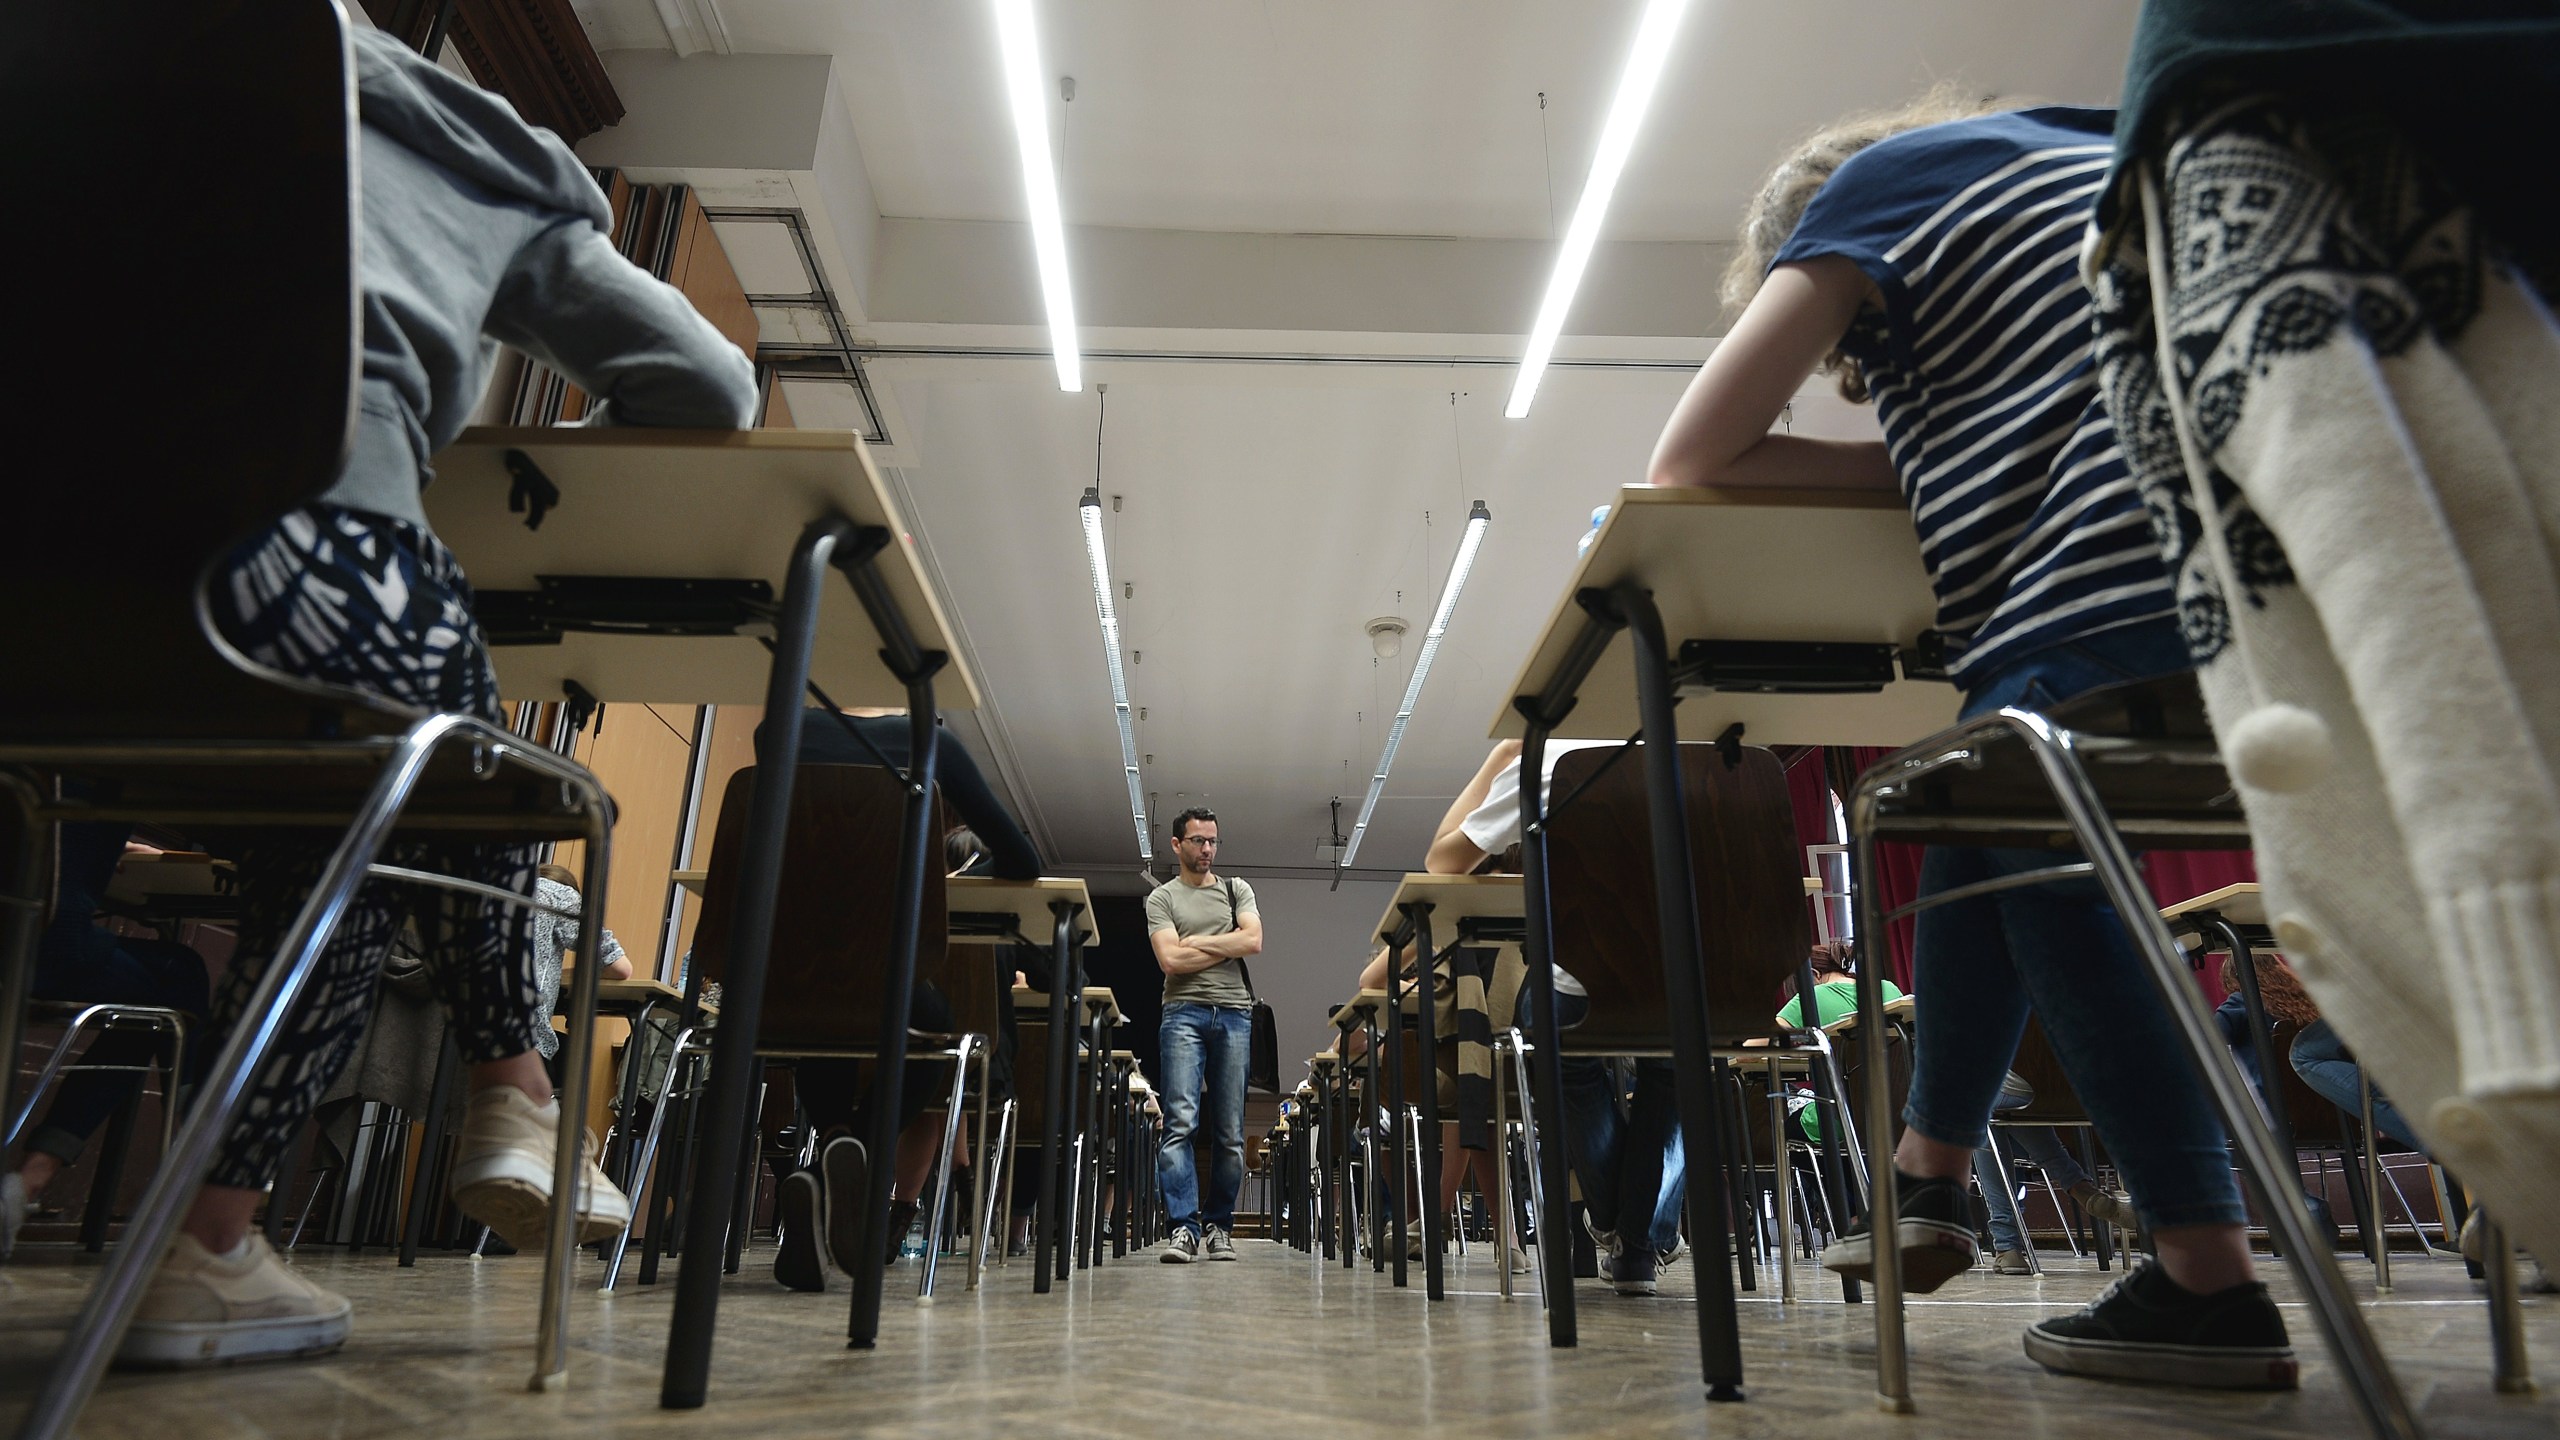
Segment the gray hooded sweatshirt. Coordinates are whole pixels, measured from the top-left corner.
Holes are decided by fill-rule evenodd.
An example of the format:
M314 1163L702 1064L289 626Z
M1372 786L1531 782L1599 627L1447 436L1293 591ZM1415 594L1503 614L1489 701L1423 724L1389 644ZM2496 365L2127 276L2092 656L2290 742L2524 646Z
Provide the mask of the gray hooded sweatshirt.
M363 361L358 429L348 462L321 501L425 525L420 492L432 476L427 460L461 430L481 398L501 340L550 364L603 404L594 422L737 429L752 423L757 399L752 365L676 290L623 259L610 241L610 205L585 168L555 135L526 125L507 101L450 74L381 33L358 28L353 36L362 129L360 158Z

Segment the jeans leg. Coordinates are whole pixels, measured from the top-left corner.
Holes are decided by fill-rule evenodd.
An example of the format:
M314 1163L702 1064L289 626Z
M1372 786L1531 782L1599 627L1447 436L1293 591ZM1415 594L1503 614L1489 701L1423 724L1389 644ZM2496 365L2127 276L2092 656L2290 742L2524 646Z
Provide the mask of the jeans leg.
M2092 1179L2067 1148L2061 1136L2050 1126L2021 1127L2007 1133L2015 1140L2015 1150L2034 1163L2057 1188L2068 1191Z
M1560 1078L1575 1175L1579 1179L1591 1225L1601 1231L1619 1232L1619 1163L1623 1125L1608 1064L1595 1058L1566 1058L1560 1062Z
M2222 1129L2209 1094L2185 1057L2184 1043L2115 913L2095 881L2072 881L1999 893L1995 898L2017 974L2076 1091L2115 1157L2148 1223L2154 1228L2239 1223L2244 1216ZM2013 873L2076 858L2069 852L1981 851L1992 873Z
M1675 1124L1664 1148L1662 1179L1651 1226L1651 1236L1656 1253L1667 1253L1678 1238L1687 1188L1687 1177L1683 1136ZM1677 1119L1675 1103L1673 1117Z
M1658 1233L1667 1159L1680 1140L1675 1077L1671 1061L1642 1059L1636 1063L1633 1097L1619 1155L1617 1206L1621 1220L1648 1222L1645 1238L1657 1252L1668 1248L1667 1237Z
M1160 1027L1160 1058L1164 1074L1161 1101L1165 1129L1158 1156L1159 1181L1169 1227L1201 1229L1199 1182L1194 1152L1202 1095L1207 1008L1177 1001L1164 1007Z
M2295 1040L2290 1057L2291 1066L2311 1089L2350 1115L2361 1114L2361 1071L2357 1062L2349 1058L2330 1024L2323 1019L2304 1029ZM2422 1149L2405 1119L2378 1089L2374 1097L2374 1125L2391 1139L2414 1149Z
M1244 1176L1243 1122L1250 1049L1251 1011L1213 1007L1203 1066L1203 1102L1211 1162L1200 1208L1201 1218L1207 1225L1232 1232L1235 1208ZM1194 1159L1196 1165L1199 1151L1195 1140Z
M1913 1070L1904 1123L1929 1139L1977 1150L1987 1141L1987 1124L2025 1025L2028 999L2017 978L1996 895L1945 904L1919 913L1915 944L1915 991L1931 998L1919 1007ZM1925 897L1990 877L1989 851L1932 845L1925 854L1919 893Z
M2026 1248L2019 1224L2015 1200L2002 1179L1990 1149L1986 1147L1976 1151L1973 1160L1974 1174L1985 1200L1995 1250L2001 1252L2020 1251ZM2019 1132L2013 1130L2004 1133L2015 1137Z

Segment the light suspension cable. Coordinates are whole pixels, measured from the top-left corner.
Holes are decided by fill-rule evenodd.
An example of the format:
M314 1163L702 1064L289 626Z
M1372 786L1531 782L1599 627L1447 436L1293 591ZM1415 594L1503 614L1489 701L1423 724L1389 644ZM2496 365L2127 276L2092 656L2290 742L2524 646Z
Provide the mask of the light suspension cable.
M1060 390L1081 391L1081 365L1058 186L1052 162L1046 107L1047 91L1032 0L992 0L1002 53L1003 84L1013 119L1032 234Z
M1474 501L1442 594L1432 618L1351 833L1335 865L1337 871L1348 868L1361 843L1434 660L1436 652L1490 522L1489 510L1482 500Z
M1671 43L1690 0L1649 0L1619 81L1577 209L1566 234L1527 345L1505 416L1514 419L1525 417L1534 398L1593 251L1603 221L1671 49Z
M1121 657L1121 640L1113 598L1103 532L1101 499L1097 485L1086 489L1078 506L1106 659L1133 824L1143 864L1152 862L1151 841L1132 722L1132 714Z

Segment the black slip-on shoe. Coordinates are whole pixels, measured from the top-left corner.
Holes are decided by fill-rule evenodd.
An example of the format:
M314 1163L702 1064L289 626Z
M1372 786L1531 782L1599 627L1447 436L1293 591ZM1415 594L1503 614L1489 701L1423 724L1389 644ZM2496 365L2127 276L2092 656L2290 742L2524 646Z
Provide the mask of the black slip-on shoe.
M2300 1371L2280 1314L2264 1284L2255 1281L2203 1296L2180 1287L2156 1264L2146 1263L2108 1288L2085 1310L2037 1323L2024 1334L2025 1354L2048 1368L2065 1373L2203 1388L2286 1390L2297 1388Z
M826 1289L825 1267L819 1256L820 1188L817 1177L803 1170L784 1177L778 1189L777 1204L780 1234L773 1272L777 1282L792 1291L816 1293Z
M1901 1256L1903 1287L1908 1294L1928 1294L1974 1266L1979 1252L1965 1188L1954 1177L1920 1178L1897 1172L1899 1213L1894 1232ZM1873 1282L1874 1244L1867 1217L1861 1217L1821 1252L1822 1267L1854 1279Z
M837 1269L851 1276L861 1255L867 1193L866 1147L854 1137L838 1135L825 1142L819 1154L819 1173L822 1180L821 1227L827 1256Z

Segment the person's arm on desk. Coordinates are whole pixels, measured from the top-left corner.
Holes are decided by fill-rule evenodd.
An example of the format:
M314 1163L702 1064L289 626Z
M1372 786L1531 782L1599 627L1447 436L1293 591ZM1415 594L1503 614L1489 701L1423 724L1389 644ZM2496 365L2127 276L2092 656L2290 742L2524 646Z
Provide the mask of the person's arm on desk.
M1519 740L1497 741L1477 773L1462 790L1443 817L1425 857L1425 872L1436 874L1470 874L1487 859L1487 853L1463 828L1467 818L1483 805L1493 785L1506 767L1516 767L1523 748Z
M596 226L579 216L554 226L519 253L499 287L483 326L486 333L555 366L600 404L589 411L587 423L730 429L745 429L755 421L758 397L752 364L677 289L630 264Z
M1659 437L1648 472L1649 484L1668 487L1893 490L1899 483L1882 442L1829 441L1769 432L1820 359L1837 346L1874 288L1854 262L1835 256L1777 266L1690 384Z

